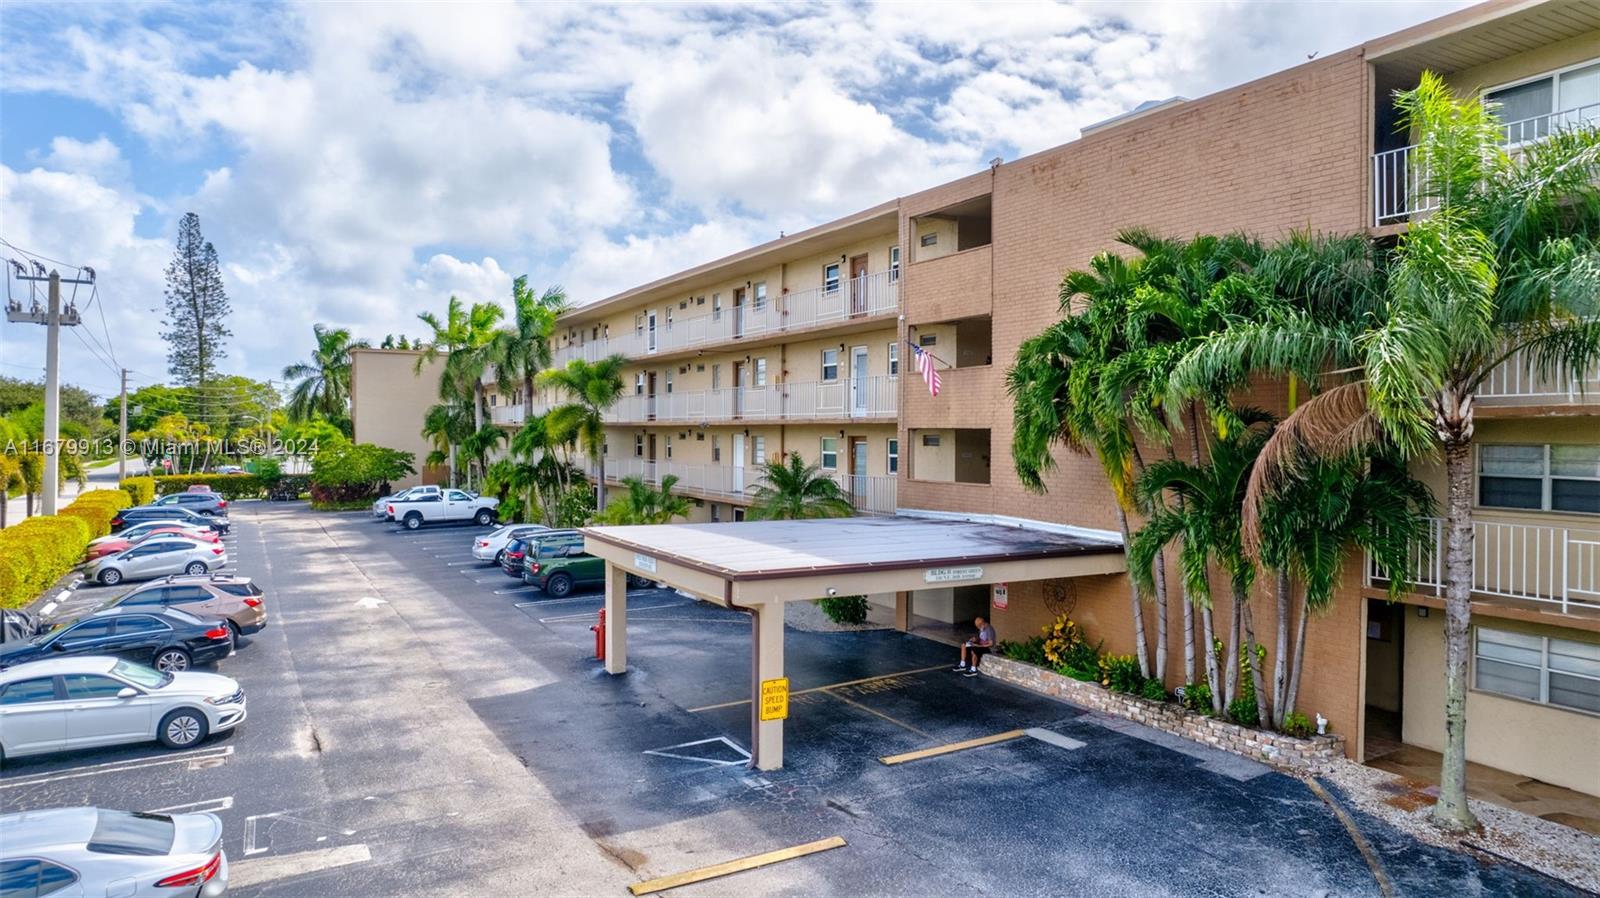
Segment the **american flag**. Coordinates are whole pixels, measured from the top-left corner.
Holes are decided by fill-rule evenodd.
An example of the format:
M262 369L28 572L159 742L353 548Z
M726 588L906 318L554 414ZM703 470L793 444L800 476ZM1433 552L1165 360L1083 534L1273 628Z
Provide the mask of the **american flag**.
M936 398L939 393L941 385L941 380L935 365L934 358L915 344L911 344L915 359L917 369L922 376L932 396Z

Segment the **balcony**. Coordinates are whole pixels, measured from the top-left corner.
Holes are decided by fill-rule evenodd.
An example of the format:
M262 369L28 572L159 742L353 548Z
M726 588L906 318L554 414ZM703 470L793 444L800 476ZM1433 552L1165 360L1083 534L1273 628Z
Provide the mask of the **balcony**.
M826 382L800 382L710 390L626 396L605 413L607 423L706 423L760 420L777 421L833 420L837 419L893 421L898 410L898 378L889 376L862 377Z
M1557 405L1590 406L1600 412L1600 369L1589 370L1581 375L1564 367L1558 369L1546 377L1529 370L1528 359L1523 351L1518 351L1501 363L1477 388L1475 398L1481 408L1509 408Z
M524 404L515 403L513 404L493 406L489 409L490 413L490 420L493 424L516 427L520 427L526 420L526 410ZM532 411L535 416L546 414L554 405L545 401L535 401Z
M707 314L644 327L640 332L559 348L554 354L555 364L561 365L578 358L593 362L614 354L638 358L818 328L897 313L899 308L898 273L881 272L844 280L834 285L791 292L760 305L731 306Z
M1568 614L1584 611L1600 613L1600 530L1484 521L1474 521L1472 592L1480 596L1526 601L1543 610ZM1416 552L1411 575L1412 592L1443 595L1445 546L1443 520L1429 517L1430 545ZM1368 558L1365 579L1369 586L1388 581L1387 573Z
M604 462L607 483L618 484L626 477L638 477L651 484L660 484L662 476L678 476L674 493L744 502L750 501L761 481L761 468L718 464L683 464L668 460L653 460L638 458L609 458ZM860 514L894 514L896 510L896 477L889 475L853 475L841 472L830 475L842 488ZM585 460L582 465L586 475L592 479L598 474L593 461Z
M1372 154L1374 226L1398 224L1431 211L1437 207L1437 198L1427 194L1427 175L1418 159L1417 147L1414 145ZM1501 125L1502 144L1511 152L1561 131L1600 125L1600 102Z

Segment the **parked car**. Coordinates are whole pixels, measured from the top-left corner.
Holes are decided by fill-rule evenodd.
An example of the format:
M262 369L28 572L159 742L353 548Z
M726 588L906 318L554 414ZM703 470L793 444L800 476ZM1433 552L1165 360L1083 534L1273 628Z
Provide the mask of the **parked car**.
M215 469L215 473L219 475L236 475L246 473L243 467L235 465L221 465Z
M169 519L157 519L129 525L114 533L91 540L88 545L91 547L108 542L123 540L131 540L143 537L154 531L172 531L196 537L203 536L208 539L218 539L219 532L211 528L208 523L198 525L182 521Z
M85 561L91 561L112 554L124 551L149 539L166 536L212 543L220 542L220 535L214 532L199 534L180 526L173 526L146 531L134 537L125 539L117 538L110 539L103 542L92 543L85 549Z
M375 501L372 507L372 514L375 519L384 520L391 519L387 509L392 503L405 500L411 496L436 495L441 491L441 487L433 485L411 487L401 490L392 495L381 497Z
M246 719L246 696L236 680L223 675L191 671L160 671L147 665L107 655L51 658L17 665L0 672L0 750L5 760L40 753L153 741L173 749L191 748L212 734L234 729Z
M437 494L409 496L402 501L388 503L387 514L407 529L415 530L427 523L474 522L481 526L486 526L494 521L498 500L494 498L473 496L462 490L449 489Z
M212 662L226 657L235 649L232 631L222 620L205 620L176 609L160 610L109 608L57 623L27 642L14 644L0 644L0 669L45 658L94 655L110 655L152 666L162 671L183 671L195 664Z
M529 538L512 538L500 553L499 565L504 573L513 578L520 579L523 571L523 562L531 548L529 543L530 533Z
M230 530L230 522L226 517L206 516L186 508L175 506L158 506L146 505L124 509L116 513L111 522L112 531L119 532L124 526L149 521L174 521L208 529L225 534Z
M525 538L539 532L543 532L550 529L541 525L521 524L509 524L500 527L486 535L475 538L471 550L472 556L478 560L500 564L502 560L502 553L512 540Z
M222 544L182 538L164 536L145 540L119 553L98 558L88 564L84 572L85 580L109 586L128 580L145 580L172 574L204 575L227 564L226 548Z
M134 898L161 896L216 898L226 893L229 873L227 858L221 844L223 829L220 819L212 813L154 814L84 807L28 811L0 816L0 894L12 898L103 896Z
M605 582L605 560L584 551L584 536L576 531L553 531L531 537L523 563L522 578L525 583L539 587L551 598L563 598L571 594L576 586Z
M164 496L151 503L158 507L170 507L175 506L185 508L205 516L223 516L227 514L228 503L220 494L209 491L209 487L202 491L196 491L192 486L189 491Z
M204 619L219 618L227 622L236 637L257 633L266 626L268 617L263 590L248 577L216 574L202 577L170 576L135 588L102 604L100 608L150 609L175 608Z

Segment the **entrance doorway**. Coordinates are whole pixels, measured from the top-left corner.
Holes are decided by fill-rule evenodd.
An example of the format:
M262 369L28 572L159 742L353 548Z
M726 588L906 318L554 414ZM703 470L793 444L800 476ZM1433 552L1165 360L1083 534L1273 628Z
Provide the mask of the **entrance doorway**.
M744 315L746 294L744 287L734 289L733 293L734 319L733 336L738 337L744 335L745 323Z
M745 363L736 361L732 365L733 390L732 399L732 415L737 418L744 414L743 404L743 390L745 383Z
M732 437L732 452L733 458L732 473L733 489L736 494L742 494L744 489L744 473L746 446L746 436L742 433L734 433Z
M1402 748L1403 676L1405 615L1407 605L1369 598L1367 605L1365 717L1364 759L1369 762Z
M867 502L869 485L868 474L868 445L866 437L849 437L849 490L852 503L859 509Z
M867 294L868 276L868 257L865 253L851 258L849 262L850 274L850 313L852 317L866 314L869 307Z
M656 416L656 407L657 377L656 372L652 371L646 375L647 420L655 420Z
M651 482L657 482L657 435L651 432L647 437L646 481Z
M851 391L851 417L863 417L868 414L870 407L870 368L868 347L858 346L852 349L850 377Z

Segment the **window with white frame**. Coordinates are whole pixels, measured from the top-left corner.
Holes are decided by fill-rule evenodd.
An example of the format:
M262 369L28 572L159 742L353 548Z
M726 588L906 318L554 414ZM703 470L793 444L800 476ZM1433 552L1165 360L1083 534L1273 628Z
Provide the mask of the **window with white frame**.
M713 435L711 439L711 459L713 463L721 463L721 451L720 436Z
M838 466L838 438L824 437L821 441L821 454L820 468L828 470L835 470Z
M897 282L900 277L901 258L900 253L900 247L897 245L889 247L889 282Z
M1474 689L1571 709L1600 713L1600 644L1477 627L1474 657Z
M886 448L886 457L887 473L891 475L897 474L898 470L899 457L898 438L888 438Z
M767 386L767 359L763 357L754 359L753 366L753 385L758 387Z
M831 293L839 291L841 280L841 265L838 263L832 263L825 266L824 273L824 288L826 292Z
M721 518L720 510L722 506L718 503L710 503L710 518L711 522L720 522Z
M713 321L720 320L722 308L720 293L713 293L711 298L712 308L711 314Z
M635 379L635 395L643 395L645 391L646 377L645 372L636 372Z
M712 364L711 369L711 389L716 390L721 388L720 377L720 364Z
M644 447L645 439L643 434L636 434L635 441L635 457L643 457L644 453Z
M673 456L673 437L669 434L665 436L664 448L665 452L665 457L670 460Z
M664 309L665 313L664 318L666 328L670 330L673 322L673 307L669 304Z
M1576 125L1591 125L1600 120L1600 61L1591 61L1526 80L1486 91L1483 97L1486 103L1496 104L1495 112L1504 130L1506 143L1517 144L1546 137L1552 132Z
M822 380L830 382L838 380L839 372L839 351L835 349L827 349L822 351Z
M764 282L756 282L752 288L752 300L754 311L761 311L765 309L768 296L767 284Z
M1513 508L1600 514L1600 444L1483 444L1478 447L1478 504L1483 507Z
M892 342L887 345L888 376L897 376L899 372L899 359L898 342Z
M669 394L673 392L673 382L674 372L672 368L667 368L664 373L665 392Z
M753 438L753 464L760 465L766 463L765 437L758 435Z

